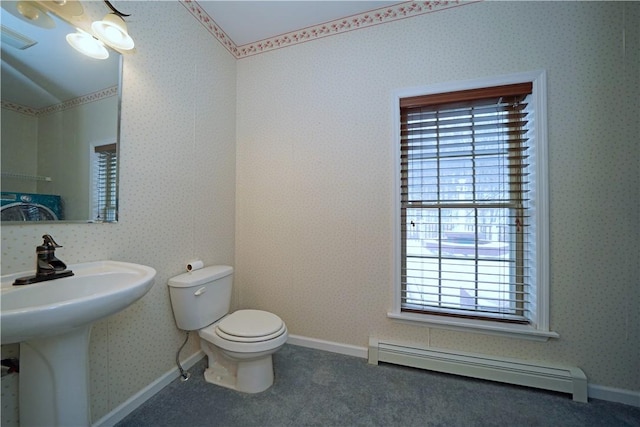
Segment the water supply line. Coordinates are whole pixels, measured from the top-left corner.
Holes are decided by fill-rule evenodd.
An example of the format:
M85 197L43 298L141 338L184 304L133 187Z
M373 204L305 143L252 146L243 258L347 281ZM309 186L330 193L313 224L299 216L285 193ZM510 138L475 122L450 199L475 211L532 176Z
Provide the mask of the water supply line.
M179 359L179 355L182 349L183 349L187 342L189 337L189 330L188 332L187 330L185 339L183 343L176 354L176 363L180 371L181 381L185 382L189 379L191 374L187 371L184 370L181 365Z

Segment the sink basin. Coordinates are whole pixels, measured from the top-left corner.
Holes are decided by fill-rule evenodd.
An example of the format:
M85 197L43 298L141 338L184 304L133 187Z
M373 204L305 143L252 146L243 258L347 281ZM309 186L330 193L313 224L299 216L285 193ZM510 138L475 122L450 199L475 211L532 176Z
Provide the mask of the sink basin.
M137 264L113 261L101 261L71 265L67 267L74 272L74 276L22 286L11 286L16 278L34 274L27 272L2 276L1 291L1 344L14 343L59 334L80 326L94 322L122 310L143 296L152 286L156 272L153 268Z
M124 309L143 296L153 285L156 272L153 268L131 263L112 261L98 261L67 266L75 275L22 286L12 286L16 278L33 275L33 271L2 276L0 300L1 310L1 344L20 343L19 404L21 426L87 426L91 425L89 389L89 342L91 329L94 322Z

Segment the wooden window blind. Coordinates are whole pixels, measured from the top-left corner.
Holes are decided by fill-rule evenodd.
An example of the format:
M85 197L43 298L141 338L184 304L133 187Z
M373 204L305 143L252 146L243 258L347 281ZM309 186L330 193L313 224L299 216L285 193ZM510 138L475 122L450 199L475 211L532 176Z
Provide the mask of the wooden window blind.
M117 221L117 145L114 143L94 147L95 154L94 159L95 163L94 170L96 175L95 180L94 214L97 221Z
M530 163L534 113L530 107L531 82L400 99L400 145L401 307L401 311L477 318L529 324L531 308L535 303L535 250L531 217L534 170Z

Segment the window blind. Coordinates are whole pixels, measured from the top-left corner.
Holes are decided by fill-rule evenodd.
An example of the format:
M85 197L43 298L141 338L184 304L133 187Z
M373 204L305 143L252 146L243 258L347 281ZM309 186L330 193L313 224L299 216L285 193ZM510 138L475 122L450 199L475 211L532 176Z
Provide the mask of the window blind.
M532 306L535 302L533 270L534 256L531 221L533 172L531 161L532 122L533 116L529 105L532 83L508 85L400 99L401 137L400 149L401 175L401 310L415 312L528 323Z
M95 219L99 221L117 221L117 146L115 143L98 146L94 148L95 154L94 158L95 164L94 170L96 174L95 181L95 205L94 209L95 215Z

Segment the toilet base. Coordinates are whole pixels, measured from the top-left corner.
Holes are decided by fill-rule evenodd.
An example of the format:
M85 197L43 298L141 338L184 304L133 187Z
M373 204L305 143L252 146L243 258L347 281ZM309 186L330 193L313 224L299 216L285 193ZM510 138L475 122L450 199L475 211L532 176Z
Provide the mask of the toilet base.
M272 352L262 352L258 354L253 358L234 359L227 356L222 350L202 339L201 340L201 347L207 356L208 360L208 366L205 371L204 376L206 381L210 383L246 393L258 393L266 390L272 386L274 382L274 376L272 356ZM244 358L249 355L243 355Z

